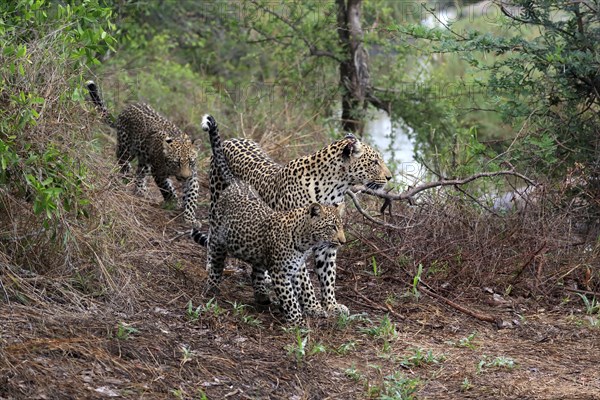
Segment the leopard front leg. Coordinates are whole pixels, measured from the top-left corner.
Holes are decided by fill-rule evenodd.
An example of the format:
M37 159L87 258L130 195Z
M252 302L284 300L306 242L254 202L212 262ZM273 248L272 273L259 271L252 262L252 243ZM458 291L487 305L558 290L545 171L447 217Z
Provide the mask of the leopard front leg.
M177 198L176 194L175 189L167 175L161 171L156 171L155 172L153 168L153 175L155 182L159 188L165 202L169 203L170 202L176 202Z
M123 130L119 128L117 131L117 135L118 139L117 141L116 156L120 167L120 171L122 175L128 175L131 169L131 164L130 162L133 158L129 150L129 138L127 134Z
M334 314L349 314L349 309L345 305L337 303L335 296L336 266L336 260L337 250L335 247L325 246L319 246L314 249L315 261L315 268L321 287L321 294L323 306L326 312L331 312Z
M279 301L286 320L290 325L298 325L303 323L302 313L291 279L291 272L286 268L280 268L274 267L272 271L270 271L272 278L274 289Z
M147 187L146 183L147 177L151 171L151 167L148 163L144 163L140 160L138 163L136 174L134 193L140 196L144 196L147 192Z
M184 207L184 211L183 215L185 222L191 224L194 228L198 228L202 225L197 221L196 216L197 200L199 192L199 185L196 173L186 180L184 188L184 194L183 199Z
M315 291L306 266L306 262L302 264L299 268L298 274L291 279L300 304L305 314L318 317L325 317L328 315L316 297Z

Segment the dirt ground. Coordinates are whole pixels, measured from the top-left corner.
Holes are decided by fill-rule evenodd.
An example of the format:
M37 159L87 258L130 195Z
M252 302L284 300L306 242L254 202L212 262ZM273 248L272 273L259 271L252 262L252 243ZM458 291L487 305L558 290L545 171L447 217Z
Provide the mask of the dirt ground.
M361 245L349 243L338 256L337 300L351 308L351 318L310 319L304 329L286 328L276 310L254 308L247 267L231 259L220 295L212 301L199 295L206 275L204 264L205 251L184 236L177 237L183 226L173 222L173 214L153 204L156 214L150 217L156 225L156 239L123 256L130 260L129 280L117 292L70 296L60 289L60 277L47 278L32 275L28 282L38 294L21 301L0 302L0 399L96 399L117 398L146 399L466 399L600 399L600 329L597 319L587 316L577 296L565 297L562 302L536 298L511 297L491 289L466 285L448 292L444 295L468 310L493 316L503 323L484 322L421 292L418 298L393 265L382 262L377 274L361 255ZM351 212L347 221L360 221L361 217Z

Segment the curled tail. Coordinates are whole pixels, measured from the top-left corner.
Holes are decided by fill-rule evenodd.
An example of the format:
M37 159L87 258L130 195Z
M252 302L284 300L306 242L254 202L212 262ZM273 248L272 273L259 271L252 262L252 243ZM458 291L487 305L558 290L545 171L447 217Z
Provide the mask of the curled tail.
M100 112L103 119L105 123L114 128L115 126L114 120L113 116L109 113L107 108L100 96L98 88L94 81L91 80L86 82L86 86L89 92L91 100Z
M214 163L223 180L224 185L227 186L234 180L234 176L230 169L224 153L218 127L216 121L213 116L206 114L202 120L202 129L207 132L208 132L212 150Z

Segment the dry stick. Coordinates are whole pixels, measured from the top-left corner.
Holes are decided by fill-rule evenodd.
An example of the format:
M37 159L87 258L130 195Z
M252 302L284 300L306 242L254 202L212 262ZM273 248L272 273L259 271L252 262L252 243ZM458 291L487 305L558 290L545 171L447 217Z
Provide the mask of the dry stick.
M426 288L425 286L432 287L429 285L420 278L419 279L419 289L429 296L441 301L454 308L457 310L462 312L479 320L487 322L497 323L501 319L490 315L470 310L436 293L431 290ZM395 265L395 261L385 253L382 255ZM391 278L398 281L406 284L407 283L398 278L390 277Z
M370 306L375 309L383 311L386 311L390 313L396 317L402 320L406 320L406 317L394 311L387 303L385 307L371 300L359 292L357 286L357 282L355 279L354 291L356 295L357 295L366 302Z
M367 188L360 188L361 192L376 196L381 198L393 200L406 200L420 192L429 189L437 187L461 185L471 182L477 179L509 175L518 177L533 186L537 186L537 184L532 180L524 175L517 172L506 170L501 171L475 174L463 179L445 179L437 181L428 182L411 188L410 189L398 194L393 194L379 190L374 190Z
M543 243L540 248L539 248L530 254L530 255L527 259L519 268L517 273L512 280L513 285L514 284L524 271L527 266L533 261L535 257L543 251L546 247L546 242L543 242Z
M487 322L497 323L500 319L487 314L482 313L470 310L448 299L429 290L424 287L422 282L419 282L419 289L429 296L442 301L455 309L473 317L479 320Z
M357 198L355 193L349 190L346 193L352 200L357 210L366 218L370 221L377 224L393 229L400 230L410 229L414 227L420 225L413 225L405 227L401 227L378 220L370 216L367 211L362 208Z
M579 289L574 289L565 287L563 290L574 293L590 295L600 298L600 293L592 291Z

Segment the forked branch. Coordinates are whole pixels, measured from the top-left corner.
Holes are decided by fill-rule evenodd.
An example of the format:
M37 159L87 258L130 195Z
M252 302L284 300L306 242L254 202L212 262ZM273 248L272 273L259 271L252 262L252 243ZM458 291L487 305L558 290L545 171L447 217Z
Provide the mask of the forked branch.
M370 221L383 226L394 229L404 230L408 227L400 227L396 225L390 224L372 217L361 206L355 194L360 192L375 196L386 200L386 204L381 208L381 214L384 214L386 208L391 206L391 201L396 200L407 200L411 201L413 197L420 192L438 187L451 186L460 186L482 178L489 178L501 176L513 176L518 177L532 186L538 186L533 180L524 175L514 171L508 170L478 173L462 179L444 179L425 183L412 187L400 193L394 193L381 190L373 190L362 186L353 188L346 193L352 200L358 211Z

